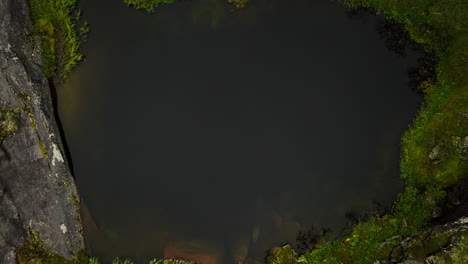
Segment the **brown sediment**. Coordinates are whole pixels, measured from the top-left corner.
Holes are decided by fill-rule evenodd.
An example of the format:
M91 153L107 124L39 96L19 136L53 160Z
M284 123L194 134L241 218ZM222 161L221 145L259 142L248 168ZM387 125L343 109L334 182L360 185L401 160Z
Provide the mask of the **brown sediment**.
M164 259L179 259L197 262L199 264L215 264L219 263L220 260L215 256L207 254L200 253L196 253L181 249L178 249L172 246L168 246L164 248Z

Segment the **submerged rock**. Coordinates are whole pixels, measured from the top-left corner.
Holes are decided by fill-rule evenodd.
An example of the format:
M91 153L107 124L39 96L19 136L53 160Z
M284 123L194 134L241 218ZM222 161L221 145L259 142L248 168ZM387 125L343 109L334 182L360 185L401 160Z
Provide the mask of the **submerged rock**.
M78 194L65 155L58 128L54 116L49 84L42 73L40 41L33 37L30 13L27 0L0 0L0 109L8 109L15 112L15 116L2 114L2 142L0 146L0 264L15 263L15 249L27 241L31 232L36 233L46 249L65 258L71 258L84 248L78 205Z

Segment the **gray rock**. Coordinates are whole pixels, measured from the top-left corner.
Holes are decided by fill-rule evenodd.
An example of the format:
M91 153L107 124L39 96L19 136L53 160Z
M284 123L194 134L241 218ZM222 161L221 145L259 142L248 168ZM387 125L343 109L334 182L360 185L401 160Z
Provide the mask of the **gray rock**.
M78 196L74 181L67 163L52 106L49 83L44 77L41 68L41 53L40 42L33 36L29 9L27 0L0 0L0 108L15 109L19 112L19 128L15 135L7 137L0 146L0 264L15 263L14 249L24 243L30 230L36 231L46 247L51 251L68 258L75 256L84 247L79 212L76 202Z

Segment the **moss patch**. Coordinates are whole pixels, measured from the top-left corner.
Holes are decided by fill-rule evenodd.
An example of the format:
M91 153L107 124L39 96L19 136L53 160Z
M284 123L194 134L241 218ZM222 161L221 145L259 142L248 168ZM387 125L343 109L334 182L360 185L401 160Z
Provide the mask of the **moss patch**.
M18 264L88 264L88 259L84 251L85 250L80 251L77 256L71 259L67 259L63 257L52 252L45 247L41 241L37 232L33 230L29 232L29 239L21 246L15 249L16 258Z
M5 138L11 136L15 134L19 128L19 116L17 112L13 110L4 108L0 108L0 145L4 140Z
M459 234L454 246L445 250L426 259L427 263L440 264L461 264L465 263L468 258L468 232L465 231Z

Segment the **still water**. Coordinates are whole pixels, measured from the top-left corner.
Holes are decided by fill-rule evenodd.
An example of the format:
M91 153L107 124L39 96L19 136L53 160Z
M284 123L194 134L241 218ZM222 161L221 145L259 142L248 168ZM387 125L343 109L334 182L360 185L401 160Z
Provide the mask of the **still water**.
M415 63L416 54L402 59L387 49L375 30L378 18L368 17L366 22L350 19L341 5L327 0L253 0L245 10L235 10L222 0L192 0L161 7L152 15L124 6L121 0L81 0L81 7L93 30L84 48L86 60L63 87L57 87L59 112L74 167L74 173L82 196L92 217L86 220L86 236L91 253L106 262L117 256L143 262L155 257L179 257L200 260L202 264L261 263L268 248L286 243L295 243L297 232L313 225L340 230L346 223L345 212L371 209L373 201L392 201L402 187L399 177L399 139L415 115L420 99L408 86L407 70Z

